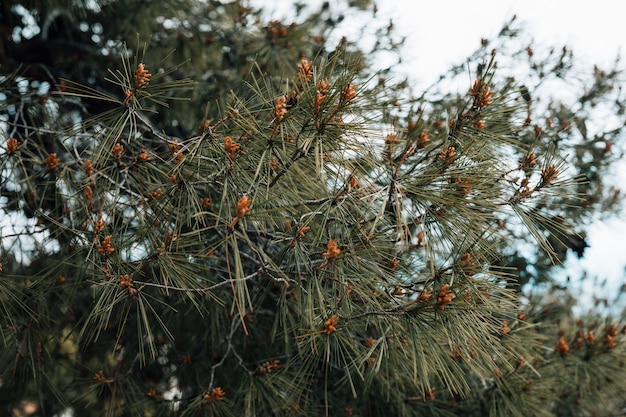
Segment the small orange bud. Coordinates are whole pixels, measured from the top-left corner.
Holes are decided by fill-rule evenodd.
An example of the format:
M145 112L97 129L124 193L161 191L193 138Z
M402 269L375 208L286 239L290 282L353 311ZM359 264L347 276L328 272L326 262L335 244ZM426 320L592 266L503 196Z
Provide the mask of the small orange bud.
M329 262L335 261L337 257L341 252L341 251L337 246L338 239L330 239L327 244L327 252L323 252L323 256L327 258Z
M109 256L115 252L115 249L111 242L112 238L112 235L108 235L98 247L97 252L105 256Z
M338 330L336 328L335 326L338 322L339 321L339 317L335 315L332 315L329 319L324 322L324 329L322 332L326 334L331 334Z
M355 84L350 84L344 88L341 93L341 100L346 103L347 103L351 102L356 96Z
M144 162L149 160L151 158L146 150L142 148L139 153L137 157L137 160L141 162Z
M417 143L416 144L418 148L422 148L426 146L430 141L430 135L427 133L423 131L422 131L418 137L417 139Z
M450 286L449 284L445 284L440 288L437 299L439 306L438 304L438 309L442 311L445 309L445 305L451 302L454 297L454 293L451 291L449 291Z
M50 153L46 159L46 168L49 172L50 171L54 170L58 165L60 161L56 154L57 153Z
M275 115L276 121L280 121L285 116L287 112L286 103L286 98L285 96L281 96L276 99L275 110Z
M559 354L563 357L567 355L568 354L570 349L568 344L565 340L564 336L561 336L557 341L556 345L556 349Z
M205 392L203 398L208 401L223 401L224 399L225 393L221 387L218 387L214 388L210 391Z
M86 159L86 160L83 161L83 169L88 176L90 176L92 175L94 171L93 164L91 160Z
M115 158L119 160L120 159L124 149L124 146L118 143L117 143L113 146L112 151L111 151Z
M18 149L20 145L20 142L16 139L12 137L8 139L7 144L7 155L13 155Z
M230 158L233 158L236 152L236 151L240 149L240 145L234 142L232 137L228 136L227 136L225 137L224 138L224 147L227 154Z
M148 84L149 80L149 79L152 75L145 68L144 64L140 63L135 71L134 78L134 80L136 88L139 88Z
M239 220L249 213L251 209L250 206L252 201L246 194L238 200L237 205L237 212L235 217L231 223L229 228L233 229Z

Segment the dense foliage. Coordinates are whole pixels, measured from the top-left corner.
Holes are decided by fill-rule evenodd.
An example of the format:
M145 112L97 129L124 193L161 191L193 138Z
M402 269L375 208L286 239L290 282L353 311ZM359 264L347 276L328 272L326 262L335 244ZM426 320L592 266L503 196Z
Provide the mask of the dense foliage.
M0 411L15 415L221 415L226 416L321 415L604 416L624 414L626 384L624 330L616 315L571 315L576 298L552 280L555 265L585 249L584 229L591 219L617 211L620 192L605 180L612 163L619 157L625 119L619 67L583 74L570 49L538 50L508 21L497 39L484 39L468 65L454 68L429 90L415 94L409 80L393 83L391 68L371 70L378 52L402 52L402 42L387 22L378 22L374 5L366 1L310 9L297 5L293 22L267 21L243 2L143 1L76 2L58 1L7 1L0 6L0 85L2 230L0 288ZM341 22L351 16L372 21L364 29L379 38L370 51L356 39L341 38ZM569 89L568 102L550 94L556 87ZM465 94L450 94L452 84L466 81ZM532 284L545 289L540 292L523 292Z

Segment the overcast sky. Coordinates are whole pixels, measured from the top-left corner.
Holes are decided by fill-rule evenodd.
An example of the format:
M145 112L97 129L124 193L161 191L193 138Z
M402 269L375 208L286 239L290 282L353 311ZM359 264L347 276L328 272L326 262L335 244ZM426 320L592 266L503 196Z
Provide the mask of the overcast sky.
M503 23L515 14L539 44L554 45L567 45L572 48L577 56L601 65L612 62L620 49L626 42L626 12L626 2L619 0L596 0L592 1L564 0L444 0L432 1L410 0L378 0L376 3L382 16L392 18L399 32L409 36L411 48L418 64L429 63L435 76L444 71L451 63L456 63L475 50L481 38L495 37Z

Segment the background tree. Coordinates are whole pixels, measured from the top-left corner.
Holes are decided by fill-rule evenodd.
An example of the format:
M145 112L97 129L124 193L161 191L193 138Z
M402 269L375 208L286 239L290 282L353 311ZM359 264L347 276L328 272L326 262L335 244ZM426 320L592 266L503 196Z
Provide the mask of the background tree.
M4 413L51 415L249 415L618 415L625 406L619 394L625 390L623 330L616 319L595 315L573 318L574 296L551 285L553 265L584 249L583 228L592 216L617 210L619 193L603 180L619 149L624 120L618 65L609 71L596 68L577 85L571 82L577 68L570 50L534 51L510 21L495 40L485 40L470 60L471 82L462 96L447 93L446 81L468 71L455 67L438 84L416 97L408 82L390 83L391 68L372 73L371 60L381 50L401 51L401 41L388 24L371 17L378 41L370 52L350 38L331 45L343 12L373 16L369 1L322 7L317 11L296 7L295 22L265 22L261 13L239 2L71 2L3 2L0 59L3 140L1 198L6 220L2 235L0 397ZM545 85L565 79L579 100L564 104L546 94ZM611 112L617 120L614 130L591 130L596 111ZM522 298L521 286L530 283L549 287L540 298ZM525 63L522 79L513 78Z

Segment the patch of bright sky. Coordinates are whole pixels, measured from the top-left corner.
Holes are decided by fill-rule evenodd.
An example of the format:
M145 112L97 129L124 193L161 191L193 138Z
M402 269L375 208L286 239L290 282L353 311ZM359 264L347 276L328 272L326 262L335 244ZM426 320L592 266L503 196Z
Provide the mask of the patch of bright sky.
M594 64L609 69L626 46L626 26L623 22L626 3L613 0L597 0L590 2L563 0L477 0L470 1L454 0L425 1L413 0L380 0L375 2L378 8L376 20L393 21L396 34L408 37L402 54L403 64L397 71L403 76L408 76L417 88L427 88L452 66L460 63L478 48L482 38L490 39L496 36L505 22L515 15L528 35L532 36L534 48L566 46L573 51L575 58L591 71ZM599 281L608 280L604 288L590 278L578 284L582 303L588 305L592 302L593 295L611 297L625 282L626 253L623 248L623 239L626 234L626 222L618 217L605 221L597 221L588 228L587 242L590 246L581 260L570 257L563 271L563 277L569 275L575 280L584 269L593 277L599 277ZM292 2L271 0L249 0L250 5L267 8L270 18L293 17ZM358 34L363 24L347 18L341 29L347 31L346 35ZM621 164L612 176L617 179L626 177L626 164ZM309 0L306 4L321 4L321 1Z
M377 2L379 15L393 20L399 33L408 35L408 60L414 64L421 77L429 78L433 81L450 66L470 55L478 46L481 38L494 38L504 23L515 14L539 45L561 46L566 45L574 50L575 55L584 61L601 66L610 65L626 41L626 27L623 23L623 14L617 11L619 2L604 0L585 2L557 0L527 0L511 1L493 0L455 1L449 0L426 2L407 0L386 0Z

